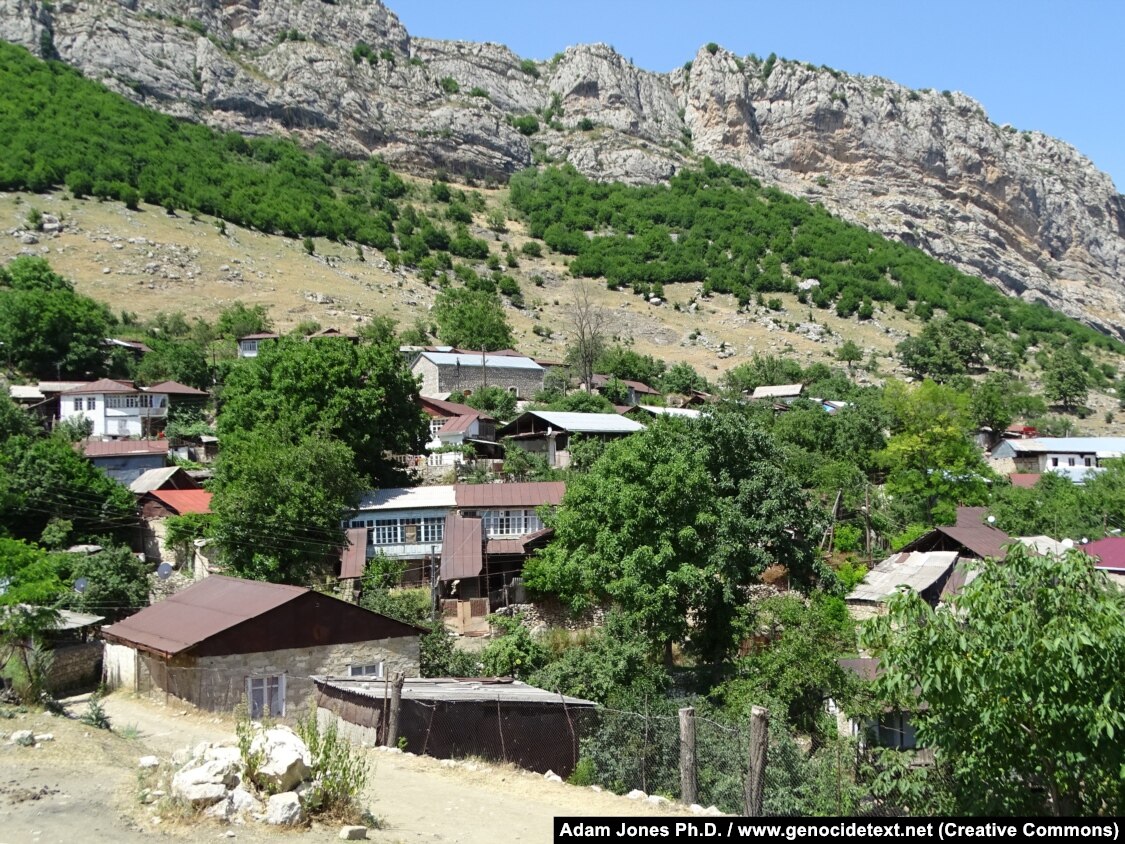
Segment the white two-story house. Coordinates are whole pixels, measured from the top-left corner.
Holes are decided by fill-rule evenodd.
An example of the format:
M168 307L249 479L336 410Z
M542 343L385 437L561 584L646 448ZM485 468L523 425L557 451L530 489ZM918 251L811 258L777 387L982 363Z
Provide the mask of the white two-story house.
M92 423L91 437L140 437L151 436L163 429L167 417L169 398L168 393L146 390L129 381L108 379L100 380L68 389L59 396L59 419L85 418Z

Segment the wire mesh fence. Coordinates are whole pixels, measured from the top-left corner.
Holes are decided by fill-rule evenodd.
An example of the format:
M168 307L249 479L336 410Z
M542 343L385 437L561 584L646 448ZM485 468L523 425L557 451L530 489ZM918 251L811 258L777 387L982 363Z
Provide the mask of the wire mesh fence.
M557 694L522 700L481 681L479 693L451 699L402 698L394 736L389 734L392 699L382 681L361 692L319 683L306 687L293 678L284 689L248 688L246 681L217 671L152 667L147 692L192 701L205 708L230 711L242 702L268 709L275 693L297 710L314 701L321 715L331 715L354 742L370 745L391 744L422 756L510 763L538 773L552 772L578 786L595 786L620 794L639 792L724 813L775 816L892 816L916 814L941 809L940 796L953 786L930 753L876 748L877 731L850 738L822 736L817 740L791 732L782 718L732 720L725 712L703 705L696 711L675 700L641 701L636 710L593 706ZM763 743L762 755L756 763L755 746Z

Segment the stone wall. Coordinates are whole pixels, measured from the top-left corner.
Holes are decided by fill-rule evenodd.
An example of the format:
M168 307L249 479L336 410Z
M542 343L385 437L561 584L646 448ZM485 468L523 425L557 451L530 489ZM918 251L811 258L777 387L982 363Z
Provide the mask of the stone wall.
M247 694L247 680L252 677L285 675L285 718L295 717L306 709L315 691L310 675L348 676L349 665L366 665L383 661L386 676L401 672L408 676L419 676L420 639L416 636L347 644L199 658L190 657L166 661L144 655L140 659L145 673L152 676L152 691L180 698L203 709L222 711L234 710Z
M99 684L102 674L103 643L99 641L58 645L52 650L53 658L48 683L51 691L55 693L92 688Z

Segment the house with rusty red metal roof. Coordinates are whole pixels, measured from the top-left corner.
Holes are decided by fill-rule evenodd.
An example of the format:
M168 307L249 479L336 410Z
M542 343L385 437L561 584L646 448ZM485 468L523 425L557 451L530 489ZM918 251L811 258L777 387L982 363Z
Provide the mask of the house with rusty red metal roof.
M408 676L418 676L421 629L307 588L213 575L100 631L105 642L104 675L108 686L136 692L173 696L206 710L231 711L244 699L249 703L252 717L292 717L306 705L314 689L310 674L377 678L401 672Z
M341 553L340 578L350 580L362 578L367 560L379 554L400 561L406 565L402 580L404 585L438 585L442 596L456 602L475 601L475 618L484 619L491 610L509 603L509 594L528 556L547 542L553 533L543 524L543 509L558 507L566 490L563 482L534 482L526 483L464 484L378 490L363 496L356 512L346 522L348 541Z

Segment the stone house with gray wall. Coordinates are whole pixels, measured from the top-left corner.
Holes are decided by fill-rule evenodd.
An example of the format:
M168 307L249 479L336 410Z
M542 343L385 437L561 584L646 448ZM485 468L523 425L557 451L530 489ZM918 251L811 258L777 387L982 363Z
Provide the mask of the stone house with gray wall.
M379 678L401 672L410 677L419 674L420 629L307 588L213 575L101 631L106 644L102 670L108 687L175 697L207 710L231 711L245 698L252 717L291 717L307 707L315 690L310 675Z
M529 399L543 388L545 369L533 359L513 353L490 352L486 354L456 351L444 352L422 351L414 360L411 366L412 374L420 380L420 395L442 399L457 391L467 395L485 386L498 386L516 395L517 399Z

